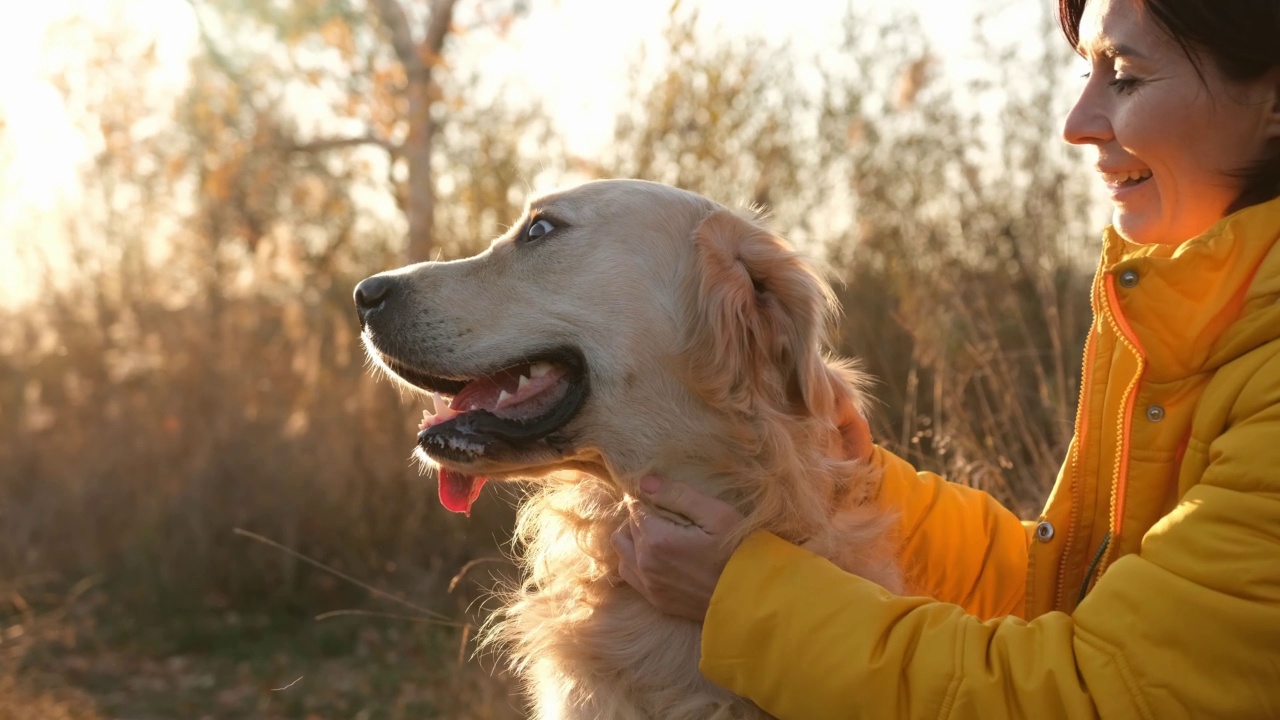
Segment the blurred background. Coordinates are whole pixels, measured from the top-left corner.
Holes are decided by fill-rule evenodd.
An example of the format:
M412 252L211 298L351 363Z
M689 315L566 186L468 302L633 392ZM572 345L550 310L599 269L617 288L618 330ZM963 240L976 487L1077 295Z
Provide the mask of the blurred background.
M733 205L756 204L835 281L845 312L838 351L860 357L874 378L876 439L923 467L988 490L1025 518L1036 515L1071 434L1097 238L1107 214L1090 187L1086 160L1061 142L1059 129L1082 72L1060 36L1049 0L600 2L596 0L54 0L8 9L0 34L0 567L0 719L519 718L523 709L496 657L473 656L475 627L485 619L485 589L514 570L502 557L520 488L487 488L470 519L445 512L409 458L421 404L368 373L350 298L359 278L406 262L474 254L516 219L528 194L601 177L639 177L678 185Z

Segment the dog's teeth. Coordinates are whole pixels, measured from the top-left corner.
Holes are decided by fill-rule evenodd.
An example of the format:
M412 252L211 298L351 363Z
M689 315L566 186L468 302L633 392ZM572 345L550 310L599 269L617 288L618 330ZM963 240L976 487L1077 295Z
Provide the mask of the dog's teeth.
M513 395L504 390L500 390L496 406L500 408L505 406Z
M453 419L457 414L439 393L431 392L430 397L433 407L430 418L432 426Z
M530 369L530 377L535 378L541 377L547 374L551 368L551 364L544 362L537 362L532 365Z
M523 375L522 374L519 378L517 392L523 391L531 379Z

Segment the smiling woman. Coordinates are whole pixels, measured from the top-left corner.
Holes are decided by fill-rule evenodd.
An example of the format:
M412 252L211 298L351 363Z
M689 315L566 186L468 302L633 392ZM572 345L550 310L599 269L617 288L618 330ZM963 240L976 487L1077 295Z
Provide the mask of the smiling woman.
M1155 0L1140 5L1130 0L1064 0L1071 41L1091 65L1087 83L1065 123L1064 134L1068 142L1097 148L1097 167L1115 205L1114 226L1125 238L1142 243L1177 243L1201 233L1228 212L1273 196L1280 174L1273 115L1276 75L1268 59L1255 53L1217 3L1190 3L1191 12L1171 13L1169 4Z

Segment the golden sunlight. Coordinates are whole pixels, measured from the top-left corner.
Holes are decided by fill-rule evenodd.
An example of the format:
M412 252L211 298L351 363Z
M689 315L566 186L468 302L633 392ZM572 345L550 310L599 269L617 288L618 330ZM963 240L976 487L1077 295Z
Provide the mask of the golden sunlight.
M58 74L82 61L86 39L83 26L126 35L136 42L151 43L162 79L176 95L188 78L187 64L199 41L191 5L170 0L53 0L10 11L10 21L0 26L0 118L0 304L29 298L36 288L31 262L58 265L64 224L76 215L81 191L79 176L103 143L91 118L77 116L80 109L68 104L68 87ZM477 63L543 103L563 136L569 152L588 158L610 142L615 114L627 101L627 75L634 70L654 72L664 60L659 47L670 7L663 3L605 3L594 0L541 0L499 41L469 44L458 51L483 58ZM839 31L842 4L816 1L799 3L799 12L778 13L776 4L765 0L704 0L684 3L721 37L756 37L805 49L834 42ZM937 49L962 71L967 61L967 38L955 29L971 26L981 0L941 3L918 0L912 2ZM1024 13L1005 11L1010 27L1024 21Z

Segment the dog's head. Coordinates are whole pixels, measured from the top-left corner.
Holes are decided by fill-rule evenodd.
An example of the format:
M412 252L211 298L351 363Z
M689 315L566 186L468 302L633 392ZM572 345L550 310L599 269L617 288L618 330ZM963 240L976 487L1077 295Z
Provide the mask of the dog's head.
M840 381L822 360L820 341L831 304L827 287L778 236L698 195L642 181L602 181L533 199L521 220L480 255L460 261L421 263L367 278L354 292L370 358L400 381L433 396L433 410L424 413L417 444L418 455L440 467L440 500L451 510L468 511L485 478L534 477L559 469L579 469L626 484L651 471L670 476L732 470L732 453L741 451L741 436L762 412L831 418Z

